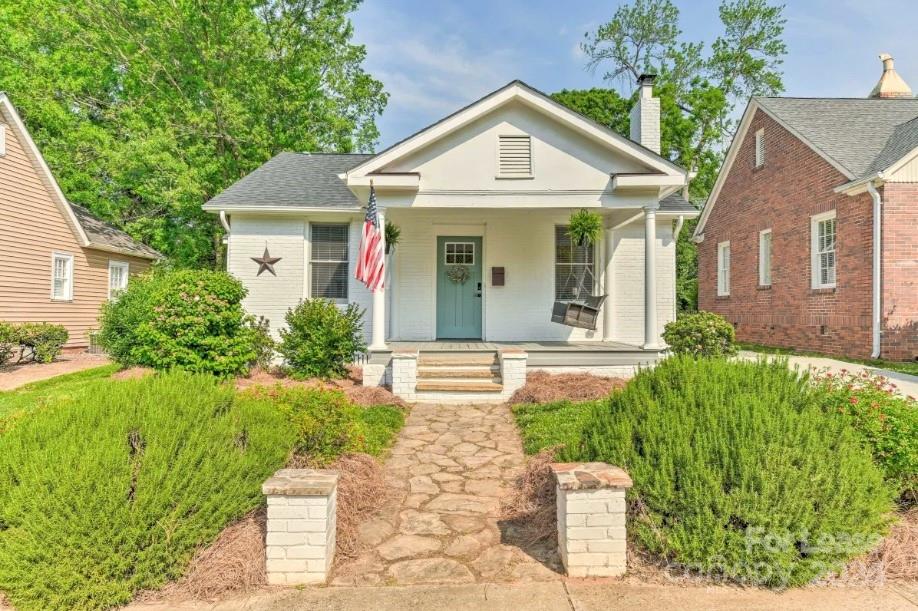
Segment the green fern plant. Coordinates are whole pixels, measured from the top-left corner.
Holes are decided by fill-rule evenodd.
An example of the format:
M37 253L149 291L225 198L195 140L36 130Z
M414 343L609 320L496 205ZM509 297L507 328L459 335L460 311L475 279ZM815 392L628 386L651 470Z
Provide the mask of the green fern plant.
M386 220L384 229L385 239L385 253L390 254L391 250L400 242L401 229L396 225L387 221Z
M568 230L568 234L572 241L580 246L590 246L596 243L600 238L602 231L602 219L599 214L583 209L581 209L570 216Z

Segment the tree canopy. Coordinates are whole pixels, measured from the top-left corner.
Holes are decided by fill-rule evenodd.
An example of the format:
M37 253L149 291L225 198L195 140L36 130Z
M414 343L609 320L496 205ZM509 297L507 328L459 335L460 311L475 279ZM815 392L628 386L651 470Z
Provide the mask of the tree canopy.
M0 89L10 94L67 196L161 251L182 267L218 264L221 232L214 217L201 211L201 204L282 150L347 152L372 149L379 135L374 121L387 103L382 84L364 71L365 48L352 42L353 29L348 16L361 0L14 0L0 5Z
M611 87L577 91L566 90L552 94L555 99L626 136L629 132L629 112L636 99L635 84L638 76L644 73L656 74L655 94L661 99L661 154L695 174L690 189L690 198L697 206L704 202L712 188L729 138L736 126L738 106L754 95L777 95L784 89L780 69L785 55L783 5L771 5L765 0L723 0L718 10L723 32L710 44L683 40L679 24L679 9L669 0L634 0L617 8L609 22L586 34L582 48L588 58L587 67L602 71L602 77ZM697 305L697 251L689 239L695 224L686 222L677 246L677 294L680 310L693 310Z

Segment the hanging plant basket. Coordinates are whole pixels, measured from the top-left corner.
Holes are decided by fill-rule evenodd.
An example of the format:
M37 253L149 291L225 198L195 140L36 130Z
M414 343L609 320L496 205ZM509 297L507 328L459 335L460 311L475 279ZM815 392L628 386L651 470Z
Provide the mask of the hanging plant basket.
M602 231L602 218L599 214L583 209L577 212L572 214L569 220L568 234L573 242L582 247L587 246L591 246L599 241Z
M400 228L387 220L384 227L385 243L385 254L387 255L391 253L391 252L400 241Z
M470 277L470 271L467 266L459 265L455 265L449 267L446 271L446 275L449 280L455 284L465 284Z

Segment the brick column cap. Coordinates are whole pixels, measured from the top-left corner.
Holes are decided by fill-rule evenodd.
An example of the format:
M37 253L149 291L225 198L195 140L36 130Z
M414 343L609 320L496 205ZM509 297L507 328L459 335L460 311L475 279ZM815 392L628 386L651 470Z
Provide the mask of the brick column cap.
M560 489L565 490L580 490L610 488L630 488L634 484L626 472L619 467L599 462L579 462L577 463L551 463L551 469L554 474Z
M503 358L510 358L521 359L529 357L525 350L518 348L501 348L499 351L500 356Z
M338 471L323 469L280 469L262 485L262 492L266 495L302 496L329 496L335 490L338 479Z

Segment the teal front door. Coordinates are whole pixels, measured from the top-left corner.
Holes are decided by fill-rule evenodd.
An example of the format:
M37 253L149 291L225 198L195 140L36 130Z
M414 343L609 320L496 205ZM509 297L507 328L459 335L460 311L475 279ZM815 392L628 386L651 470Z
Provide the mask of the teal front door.
M482 278L481 237L464 237L442 236L437 238L437 339L480 339L482 327Z

